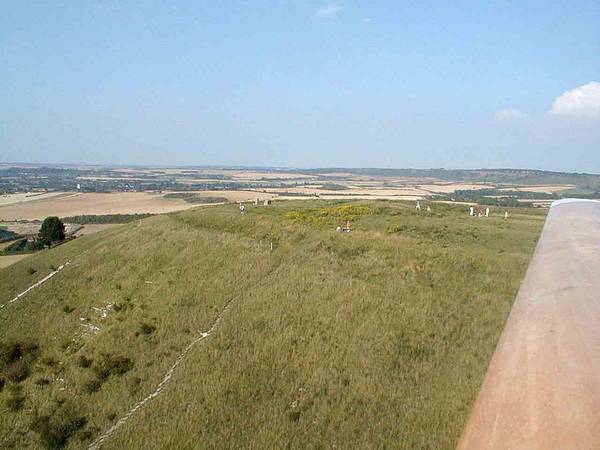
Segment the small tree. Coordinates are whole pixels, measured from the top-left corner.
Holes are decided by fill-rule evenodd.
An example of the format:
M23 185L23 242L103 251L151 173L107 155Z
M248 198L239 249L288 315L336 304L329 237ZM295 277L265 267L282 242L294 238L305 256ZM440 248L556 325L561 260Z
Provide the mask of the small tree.
M39 234L39 238L45 243L49 245L52 242L65 240L65 228L63 224L58 217L54 216L50 216L45 219L42 224Z

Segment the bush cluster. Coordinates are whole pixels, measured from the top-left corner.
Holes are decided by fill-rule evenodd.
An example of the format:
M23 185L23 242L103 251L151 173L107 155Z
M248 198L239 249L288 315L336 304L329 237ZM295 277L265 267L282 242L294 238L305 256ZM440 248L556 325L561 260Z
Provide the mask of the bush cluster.
M323 227L338 224L347 221L354 221L366 215L375 213L375 209L372 206L347 204L349 205L345 205L319 208L307 208L295 211L290 211L284 214L286 218L297 222L301 222L318 227Z
M82 389L85 393L90 394L98 391L102 385L111 375L120 376L126 373L133 368L133 361L129 358L122 356L105 353L101 353L99 357L93 360L83 355L79 356L78 363L79 367L86 368L90 367L94 373L94 377L90 378L82 384Z
M64 403L49 414L36 415L30 424L30 429L39 435L42 445L48 449L57 449L63 447L71 436L76 432L85 426L87 422L86 418L76 412L72 405Z
M39 352L39 348L36 344L23 342L0 342L0 374L4 378L15 383L21 382L29 376L30 371L30 367L37 357Z

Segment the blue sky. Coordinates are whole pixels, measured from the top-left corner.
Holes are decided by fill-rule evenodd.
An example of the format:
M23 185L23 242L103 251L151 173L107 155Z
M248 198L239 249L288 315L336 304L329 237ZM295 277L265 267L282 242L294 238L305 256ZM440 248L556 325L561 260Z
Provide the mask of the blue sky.
M600 5L599 1L549 2L400 2L271 1L198 1L2 2L0 37L0 161L119 164L418 167L517 167L600 172Z

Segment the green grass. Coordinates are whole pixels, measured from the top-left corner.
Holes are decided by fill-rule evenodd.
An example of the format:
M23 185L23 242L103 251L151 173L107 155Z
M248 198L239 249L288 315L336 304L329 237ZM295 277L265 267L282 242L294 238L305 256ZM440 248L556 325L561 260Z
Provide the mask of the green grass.
M68 259L72 263L41 287L0 310L0 341L7 344L24 343L36 349L35 358L29 358L25 380L6 379L0 395L0 448L84 447L156 388L180 351L201 332L209 329L230 299L236 299L215 332L192 348L161 395L144 406L102 448L454 448L534 248L544 217L540 210L514 209L509 220L469 218L464 207L433 204L433 215L415 214L412 202L277 202L269 207L248 205L243 217L235 205L214 206L145 219L80 238L0 270L0 305L5 303ZM336 233L337 223L352 220L353 233ZM114 305L104 320L94 309ZM87 323L100 327L98 334L88 331Z

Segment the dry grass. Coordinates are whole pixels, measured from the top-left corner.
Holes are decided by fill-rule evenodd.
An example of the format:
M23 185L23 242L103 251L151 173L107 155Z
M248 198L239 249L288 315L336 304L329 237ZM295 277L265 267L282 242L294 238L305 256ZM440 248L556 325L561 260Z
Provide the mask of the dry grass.
M75 234L76 237L80 237L82 236L91 234L111 228L119 224L86 224L79 230Z
M468 218L464 207L436 205L432 216L414 214L414 204L390 202L333 203L313 202L279 202L270 207L249 207L243 217L233 204L155 217L83 237L0 271L0 304L8 300L67 259L73 262L53 279L15 303L0 310L0 341L35 340L41 351L26 380L19 382L24 408L0 414L0 447L38 448L51 421L44 419L29 433L34 417L51 417L56 404L71 399L76 416L66 418L71 430L66 447L81 448L125 413L136 402L154 390L180 351L201 331L206 331L230 300L239 296L214 334L192 349L163 393L150 402L107 442L106 448L402 448L453 448L474 398L537 239L544 216L528 209L511 210L511 220ZM353 217L356 231L348 235L333 231L337 222L346 218L345 211ZM127 361L127 370L109 370L109 375L99 380L106 361ZM92 307L101 308L113 304L105 319ZM89 332L88 323L99 327L99 332ZM35 384L36 379L50 379L50 384ZM102 382L88 390L95 379ZM9 395L6 387L0 397Z

